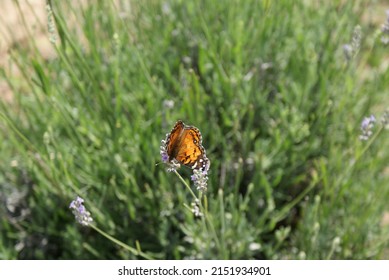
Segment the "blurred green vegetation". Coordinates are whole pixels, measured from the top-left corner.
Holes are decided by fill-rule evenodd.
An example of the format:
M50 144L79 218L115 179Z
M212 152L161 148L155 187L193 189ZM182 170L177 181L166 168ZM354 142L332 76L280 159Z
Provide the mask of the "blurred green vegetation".
M69 209L69 202L80 194L99 228L133 248L138 240L142 251L161 259L381 259L389 241L388 228L380 223L389 199L387 133L378 120L388 106L389 79L387 47L381 43L379 27L361 19L372 17L376 1L194 1L95 1L80 8L69 1L53 1L53 25L49 29L58 32L48 39L55 40L56 57L46 61L38 52L19 47L10 52L22 75L16 77L3 67L0 72L14 92L12 104L1 102L0 224L0 259L132 259L137 257L113 243L92 229L77 225ZM159 155L160 142L178 119L200 128L211 165L206 200L211 227L205 225L183 206L192 202L191 196L174 174L166 172ZM372 113L378 118L371 141L361 142L359 138L361 120ZM344 43L355 48L348 59L344 55ZM190 169L182 167L179 171L189 183ZM359 37L357 25L361 27L361 42L355 42Z

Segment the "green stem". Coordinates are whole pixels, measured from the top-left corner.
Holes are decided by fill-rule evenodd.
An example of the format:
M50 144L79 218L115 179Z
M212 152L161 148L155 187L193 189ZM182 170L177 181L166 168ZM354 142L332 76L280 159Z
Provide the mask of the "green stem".
M190 187L187 183L177 171L178 170L174 170L175 173L183 183L189 191L194 199L196 200L198 199Z
M195 200L199 201L199 206L201 210L201 211L204 215L205 221L204 227L208 230L208 228L209 227L214 237L217 246L222 252L224 256L224 248L221 247L221 244L217 235L216 231L210 218L208 215L208 210L203 207L202 200L203 193L200 190L199 195L199 197L196 196L188 184L176 170L174 170L175 173L180 179L189 191L194 199ZM204 194L204 198L206 199L206 197ZM207 228L206 224L208 224Z
M327 256L326 255L326 260L330 260L334 253L337 245L335 244L338 243L334 240L336 239L334 239L331 246L330 250Z
M26 145L28 147L32 150L38 153L39 153L39 150L27 139L25 135L20 132L20 131L8 117L4 113L0 113L0 117L6 122L8 123L8 124L15 133Z
M151 260L154 259L147 254L142 252L143 251L137 250L135 249L122 242L111 236L97 227L92 224L88 225L95 230L108 239L120 246L124 248L132 253L137 256L141 256L144 258L148 260Z
M384 128L383 124L382 126L379 127L378 131L374 134L372 136L367 144L361 152L356 158L354 162L354 164L358 161L361 156L367 151L378 136ZM352 164L351 166L353 166Z
M217 246L222 253L222 254L225 258L225 251L223 246L222 248L222 244L219 239L215 228L211 219L209 215L208 214L208 207L204 208L202 204L200 198L200 206L201 210L204 214L205 220L209 227L214 237L215 242ZM205 194L204 196L204 200L207 200L207 198ZM200 196L202 196L202 194L200 191Z
M293 201L289 203L285 206L273 216L269 224L270 225L270 229L273 230L276 224L277 223L283 219L284 219L288 212L295 206L312 190L313 190L317 183L321 181L321 177L316 180L312 181L312 183L299 194Z
M357 154L354 161L349 165L348 166L346 170L343 174L344 174L344 176L338 177L337 181L335 182L335 186L336 186L344 179L345 179L352 170L361 157L363 156L370 147L375 140L382 131L384 128L384 126L381 126L375 134L370 138L368 142L359 154Z

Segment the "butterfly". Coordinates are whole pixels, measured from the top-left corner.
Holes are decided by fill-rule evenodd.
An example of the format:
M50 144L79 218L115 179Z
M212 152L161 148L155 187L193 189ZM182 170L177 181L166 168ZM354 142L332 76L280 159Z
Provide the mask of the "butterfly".
M200 132L196 127L192 126L188 126L184 124L181 120L178 120L175 125L171 131L167 136L165 146L169 163L175 160L179 163L190 167L193 169L198 169L202 171L208 171L210 165L210 161L206 156L206 152L202 144L202 136Z

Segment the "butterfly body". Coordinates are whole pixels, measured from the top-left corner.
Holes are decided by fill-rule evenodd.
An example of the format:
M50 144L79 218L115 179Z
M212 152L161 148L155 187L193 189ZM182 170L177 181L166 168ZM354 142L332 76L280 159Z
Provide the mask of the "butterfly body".
M192 126L188 126L184 124L180 119L175 125L167 137L166 144L166 149L168 157L170 162L175 160L179 163L184 165L189 166L193 169L199 169L203 171L207 171L210 163L208 158L206 157L206 153L204 148L202 145L202 137L200 131L196 127Z

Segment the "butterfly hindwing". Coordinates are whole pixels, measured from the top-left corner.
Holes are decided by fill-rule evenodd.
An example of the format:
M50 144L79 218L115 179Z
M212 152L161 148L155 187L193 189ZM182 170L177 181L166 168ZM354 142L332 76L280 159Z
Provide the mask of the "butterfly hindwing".
M189 127L183 132L179 150L176 156L176 159L180 162L186 165L193 166L196 162L199 157L204 153L203 149L201 145L199 131L195 129Z

